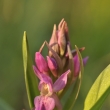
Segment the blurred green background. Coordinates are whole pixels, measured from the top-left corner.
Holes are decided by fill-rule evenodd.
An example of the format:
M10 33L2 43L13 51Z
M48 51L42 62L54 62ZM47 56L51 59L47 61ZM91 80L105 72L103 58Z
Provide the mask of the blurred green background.
M23 31L27 31L28 38L30 49L31 54L34 60L34 54L39 48L44 41L45 40L49 41L52 33L54 23L58 24L63 17L68 23L69 30L69 34L73 49L75 44L79 47L85 46L86 50L81 54L84 56L89 55L89 60L87 66L86 66L80 93L77 101L75 105L74 110L83 110L84 102L86 96L92 84L100 73L110 62L110 0L0 0L0 106L0 110L20 110L24 109L29 110L25 86L23 69L22 52L22 41ZM109 96L103 106L101 110L110 110L110 96ZM10 107L10 109L4 108L3 104L4 105Z

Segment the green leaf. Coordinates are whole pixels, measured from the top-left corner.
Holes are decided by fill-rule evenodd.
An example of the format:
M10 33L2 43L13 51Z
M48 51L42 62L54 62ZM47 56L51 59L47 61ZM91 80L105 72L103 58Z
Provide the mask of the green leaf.
M81 70L77 79L71 93L64 107L64 110L72 110L75 103L77 99L81 85L82 78L83 70L83 62L82 57L77 46L75 46L78 56L80 63L80 70Z
M22 47L23 49L23 57L24 71L25 81L27 94L30 108L32 109L34 106L34 101L35 95L36 97L39 93L38 86L38 82L36 77L33 71L32 64L32 60L29 53L28 41L27 40L26 32L24 32L23 41Z
M107 97L110 93L110 65L108 65L101 73L96 80L92 86L87 96L85 101L84 110L101 110L99 109L103 106L102 105Z

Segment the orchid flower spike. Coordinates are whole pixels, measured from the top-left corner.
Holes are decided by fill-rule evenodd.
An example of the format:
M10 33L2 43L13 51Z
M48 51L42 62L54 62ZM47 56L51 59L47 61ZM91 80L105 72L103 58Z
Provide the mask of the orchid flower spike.
M36 66L33 66L34 73L35 73L39 80L39 86L38 86L40 93L40 95L35 97L34 102L35 107L34 110L54 110L54 108L57 108L58 110L62 110L62 106L60 101L59 98L61 98L70 86L75 80L73 79L79 79L77 78L80 72L80 69L82 65L79 64L83 63L84 67L85 66L88 60L88 57L83 58L83 62L80 62L79 60L80 56L78 56L77 52L78 48L75 49L77 50L72 50L68 34L68 27L66 21L63 19L62 19L58 26L58 30L55 24L54 26L52 36L49 43L49 45L47 41L44 42L39 51L35 53L35 60ZM44 46L45 45L48 47L49 51L49 52L46 59L42 56L41 52ZM80 48L79 49L80 52L84 50L86 48L84 47ZM49 74L51 71L52 75ZM68 83L67 81L68 79ZM53 82L54 80L54 84ZM78 90L79 92L79 89Z

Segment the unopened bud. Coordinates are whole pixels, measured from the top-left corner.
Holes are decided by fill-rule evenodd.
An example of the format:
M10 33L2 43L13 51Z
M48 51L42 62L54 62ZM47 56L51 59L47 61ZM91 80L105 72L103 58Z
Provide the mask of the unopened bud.
M47 63L45 59L41 54L40 52L36 52L35 57L35 59L36 65L40 72L43 73L48 72L48 67Z
M57 71L57 69L58 67L56 62L55 59L48 56L47 55L47 60L48 66L53 75L56 77L58 76Z
M74 75L76 78L79 74L80 70L80 64L79 59L77 54L76 54L73 59L74 65Z
M59 53L58 43L57 36L56 25L54 25L52 36L50 40L49 44L56 53ZM49 50L49 56L52 56L52 54Z
M87 62L89 57L87 56L88 57L83 58L83 62L84 66L85 66Z
M63 56L65 52L66 48L66 43L68 42L66 42L65 29L65 21L62 22L61 20L62 24L59 24L62 26L59 27L58 34L58 42L60 49L60 55Z

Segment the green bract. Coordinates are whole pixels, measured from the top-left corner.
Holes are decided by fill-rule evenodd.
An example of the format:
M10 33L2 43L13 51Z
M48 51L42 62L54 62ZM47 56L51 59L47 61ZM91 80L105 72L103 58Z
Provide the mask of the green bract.
M83 72L83 62L82 57L77 46L75 46L77 54L78 54L78 56L80 63L80 72L78 77L73 88L69 97L70 98L68 98L63 110L72 110L78 96L81 85L82 76Z

